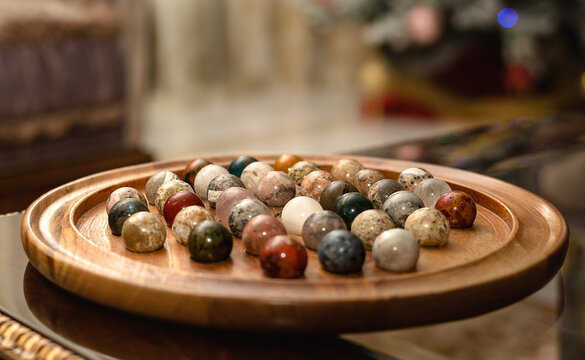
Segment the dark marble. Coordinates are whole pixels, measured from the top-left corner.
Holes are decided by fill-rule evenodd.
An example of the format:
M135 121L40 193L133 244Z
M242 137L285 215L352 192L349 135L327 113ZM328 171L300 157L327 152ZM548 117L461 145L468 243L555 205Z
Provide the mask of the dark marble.
M320 203L324 210L332 210L335 202L338 197L346 193L354 192L358 192L358 190L354 185L347 181L341 180L337 180L327 185L321 194Z
M199 262L216 262L228 259L231 253L233 242L232 237L227 228L218 222L207 220L197 225L190 233L188 241L188 248L192 259Z
M269 239L260 252L260 260L261 266L265 274L270 277L287 278L293 278L302 276L307 265L307 254L305 248L301 243L290 236L286 235L278 235Z
M360 272L365 259L365 255L366 251L364 246L360 239L354 234L346 230L335 230L325 235L321 241L318 250L318 255L322 268L328 272L342 274L348 274Z
M351 192L339 196L335 202L333 207L333 211L339 215L343 219L346 224L347 228L350 229L354 219L362 212L369 209L373 209L373 206L371 202L365 195L355 192Z
M228 168L228 172L233 175L240 177L245 167L254 162L259 161L255 158L250 156L239 156L231 162Z
M113 235L121 235L123 225L126 220L132 215L137 212L144 211L148 212L149 210L145 204L139 200L131 198L127 198L119 201L113 205L108 215L108 224L111 230Z

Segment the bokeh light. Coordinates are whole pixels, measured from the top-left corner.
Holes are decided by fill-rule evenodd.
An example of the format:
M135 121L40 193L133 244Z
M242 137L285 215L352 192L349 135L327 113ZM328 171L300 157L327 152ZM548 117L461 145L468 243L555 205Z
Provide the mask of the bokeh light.
M519 16L516 10L515 10L511 8L505 8L501 10L500 10L497 16L498 23L504 28L510 28L514 27L517 23Z

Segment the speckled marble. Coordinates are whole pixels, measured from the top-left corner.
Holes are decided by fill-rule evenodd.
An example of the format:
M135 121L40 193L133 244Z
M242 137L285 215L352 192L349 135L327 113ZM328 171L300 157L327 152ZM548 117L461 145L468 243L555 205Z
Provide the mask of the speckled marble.
M127 250L135 252L152 252L161 249L164 245L166 237L166 227L160 217L155 214L147 212L139 212L132 215L124 224L122 231L122 237Z
M207 200L207 192L209 185L214 178L220 175L229 174L227 169L221 166L213 164L211 164L204 167L199 171L194 180L193 187L197 195L203 200Z
M454 228L464 228L471 227L475 220L477 212L477 207L471 195L462 191L456 190L455 191L451 191L441 196L437 201L435 205L435 208L441 211L448 220L451 227Z
M193 260L206 263L223 261L229 259L233 245L233 240L231 235L227 228L219 222L213 221L203 221L195 227L189 236L188 243L189 252Z
M188 206L179 211L176 215L172 225L172 230L177 241L182 245L186 246L188 241L189 234L196 225L206 220L214 220L213 214L203 207L199 206Z
M359 161L352 159L340 159L333 164L330 171L332 175L336 180L347 181L352 182L353 178L360 170L364 169L364 166Z
M245 188L244 184L238 176L231 174L221 174L212 179L208 186L207 195L207 199L211 208L215 208L217 201L222 193L227 189L233 187L238 187Z
M296 195L296 186L292 179L285 173L281 171L270 171L262 178L261 178L258 184L258 198L268 206L273 207L282 207Z
M157 191L154 204L158 210L159 214L163 215L164 205L168 198L175 193L181 191L186 191L193 192L192 187L184 181L175 179L166 182L161 185Z
M404 227L404 229L412 233L415 238L421 246L442 246L448 243L450 228L449 223L446 217L437 209L424 207L415 211L407 218Z
M302 234L302 228L305 221L311 214L323 210L318 201L310 197L304 196L296 197L289 201L283 208L281 215L281 219L288 233L298 235Z
M313 171L320 170L320 167L316 163L308 161L303 160L296 163L291 167L288 174L293 180L297 186L301 186L304 177Z
M320 198L320 202L324 210L332 210L336 200L340 196L347 193L354 192L358 192L358 189L354 185L347 181L341 181L337 180L326 186L322 193Z
M310 249L317 250L322 239L326 234L334 230L347 230L346 224L340 216L334 212L329 210L325 210L316 212L310 215L305 221L302 228L302 238L305 246Z
M409 191L413 191L418 184L423 180L433 178L433 176L430 172L425 169L421 168L408 168L403 171L399 174L398 181L404 186L405 190Z
M269 163L257 161L250 164L244 169L240 177L245 186L253 195L258 196L258 185L260 180L269 172L275 170Z
M109 196L105 203L106 209L106 213L108 213L114 204L119 201L126 198L131 198L136 199L142 202L146 205L148 205L147 199L141 192L134 188L130 187L122 187L113 191Z
M232 208L228 220L229 228L233 235L241 239L243 229L250 219L261 214L266 214L270 215L270 211L266 205L257 199L248 199L244 199L235 204Z
M414 269L418 260L420 252L418 242L410 232L403 229L391 229L381 233L374 241L372 249L372 253L376 266L387 271L400 273L409 271Z
M108 214L108 225L113 235L120 235L125 221L133 214L139 212L149 212L148 206L139 200L131 198L127 198L119 201L114 204Z
M379 234L386 230L397 227L388 215L384 211L376 209L370 209L359 214L352 223L351 228L351 232L358 236L368 251L372 248L374 241Z
M331 174L326 171L322 170L316 170L306 175L301 184L300 189L300 194L303 196L310 196L319 201L322 193L327 186L335 180Z
M434 178L430 179L426 179L420 182L415 188L413 192L421 198L426 207L435 207L435 204L438 198L447 193L451 191L451 187L443 180Z
M233 187L225 190L220 196L216 204L216 216L219 221L226 226L229 226L229 217L232 207L237 203L242 200L247 198L256 199L256 197L248 190L244 188L237 187Z
M362 169L353 177L352 182L355 185L359 192L367 196L370 188L373 184L385 178L385 177L380 171L372 169Z
M407 218L411 213L420 208L424 207L424 204L420 197L409 191L403 190L405 191L398 191L390 195L383 205L383 211L386 212L397 226L403 228Z
M370 188L367 195L376 209L383 209L384 203L389 196L394 193L405 189L400 183L395 180L391 179L382 179L373 184Z
M271 215L261 214L250 219L242 231L242 241L247 253L258 256L262 247L271 238L278 235L286 235L287 233L285 228L281 221Z
M149 178L145 186L145 193L147 200L149 204L154 205L156 198L156 193L159 187L164 183L171 180L179 180L179 177L175 174L169 171L160 171Z
M332 273L343 274L348 274L360 272L364 263L366 251L360 239L354 234L346 230L334 230L325 235L322 239L319 246L318 251L319 262L324 270Z

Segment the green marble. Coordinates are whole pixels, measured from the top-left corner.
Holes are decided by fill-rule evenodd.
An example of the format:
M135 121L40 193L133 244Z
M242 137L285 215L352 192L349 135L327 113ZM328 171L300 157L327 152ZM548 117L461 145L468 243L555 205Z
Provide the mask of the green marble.
M208 220L202 222L195 227L191 232L188 239L188 248L192 259L199 262L217 262L229 259L233 244L232 237L227 228L220 223L215 221Z

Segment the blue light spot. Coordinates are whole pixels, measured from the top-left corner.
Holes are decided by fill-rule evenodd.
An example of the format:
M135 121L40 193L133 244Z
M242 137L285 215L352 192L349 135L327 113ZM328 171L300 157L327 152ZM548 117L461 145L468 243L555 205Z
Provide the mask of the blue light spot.
M515 10L511 8L505 8L501 10L500 10L497 16L498 23L504 28L510 28L514 27L517 23L519 16L516 10Z

